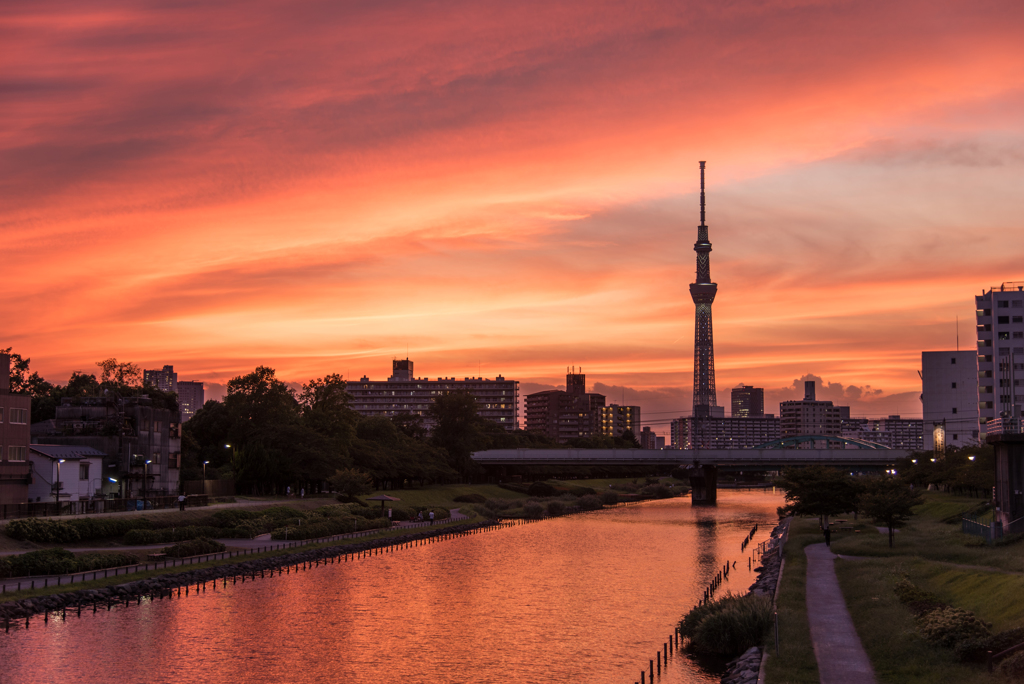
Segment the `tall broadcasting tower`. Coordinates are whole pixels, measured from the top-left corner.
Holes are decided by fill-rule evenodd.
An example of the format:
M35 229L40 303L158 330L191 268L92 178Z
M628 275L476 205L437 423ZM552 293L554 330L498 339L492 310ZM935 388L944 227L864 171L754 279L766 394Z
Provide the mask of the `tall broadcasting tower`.
M695 305L695 330L693 396L693 417L710 417L712 407L717 406L715 379L712 322L712 306L717 290L717 284L711 282L709 255L712 249L708 236L708 227L705 223L704 171L706 162L700 161L701 181L700 210L701 223L698 228L698 237L694 247L696 254L696 282L690 285L691 296Z

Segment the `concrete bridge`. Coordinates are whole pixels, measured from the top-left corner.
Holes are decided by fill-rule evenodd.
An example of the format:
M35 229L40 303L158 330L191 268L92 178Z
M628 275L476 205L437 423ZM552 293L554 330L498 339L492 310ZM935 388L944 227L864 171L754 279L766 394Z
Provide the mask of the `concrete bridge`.
M734 470L777 470L789 466L823 465L840 468L881 469L895 465L898 460L909 457L911 452L905 450L865 448L828 449L777 448L773 449L703 449L699 450L583 449L509 449L489 450L472 453L472 459L483 466L680 466L687 469L691 490L691 502L696 505L700 504L713 505L717 500L717 480L719 467Z
M530 466L546 465L563 466L681 466L700 464L743 467L752 469L775 470L788 466L823 465L839 467L882 467L894 465L898 460L909 457L911 451L894 449L702 449L698 450L586 449L499 449L474 452L471 459L482 465L507 466L519 465Z

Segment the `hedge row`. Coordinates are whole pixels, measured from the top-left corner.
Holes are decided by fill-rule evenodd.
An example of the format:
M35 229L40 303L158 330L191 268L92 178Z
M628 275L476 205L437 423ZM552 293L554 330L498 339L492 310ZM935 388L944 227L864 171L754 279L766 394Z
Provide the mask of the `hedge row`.
M72 552L59 548L29 552L24 554L0 558L0 578L45 575L67 574L135 564L140 561L136 555L128 553L87 553L76 557Z
M386 518L368 519L356 517L326 519L320 522L313 522L294 527L281 528L274 530L271 534L272 540L303 540L312 539L359 531L388 528L392 522Z
M245 527L231 528L224 528L205 526L185 526L187 527L168 528L156 530L132 530L125 534L123 541L126 545L145 545L169 543L197 539L202 537L213 538L252 539L251 529Z
M136 529L151 529L153 525L151 521L143 517L118 517L64 519L42 518L28 518L13 520L7 523L4 530L7 535L18 540L45 543L70 543L89 540L118 537Z
M687 647L694 653L728 659L739 656L752 646L761 646L771 626L772 602L769 596L752 594L742 595L728 594L718 599L695 607L684 616L679 625L680 634L688 640Z
M223 543L203 537L184 541L164 549L163 551L167 556L175 558L181 558L206 554L223 552L226 548Z

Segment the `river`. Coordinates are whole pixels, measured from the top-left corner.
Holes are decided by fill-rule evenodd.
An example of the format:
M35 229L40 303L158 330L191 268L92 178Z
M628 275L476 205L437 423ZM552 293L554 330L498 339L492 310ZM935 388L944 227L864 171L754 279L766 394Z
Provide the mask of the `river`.
M496 530L297 573L224 587L180 599L148 601L75 617L37 620L0 635L0 684L47 682L159 683L224 682L341 682L357 684L424 683L547 683L628 684L635 681L726 559L737 564L721 591L745 591L755 578L746 565L752 547L769 536L782 495L767 492L721 491L718 507L692 507L688 498L659 501ZM719 681L676 653L662 673L661 684ZM739 545L755 522L761 526L753 544L743 553Z

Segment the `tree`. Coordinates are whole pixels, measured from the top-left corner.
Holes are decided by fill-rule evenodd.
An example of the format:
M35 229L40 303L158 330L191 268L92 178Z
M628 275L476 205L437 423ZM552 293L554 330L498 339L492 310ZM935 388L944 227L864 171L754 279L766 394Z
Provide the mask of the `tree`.
M344 495L349 501L359 495L368 493L372 491L372 479L369 474L353 468L338 469L334 475L330 477L328 481L331 487L340 494Z
M894 531L910 518L913 507L922 503L921 495L910 488L907 482L895 477L875 477L867 481L860 502L862 510L876 521L882 523L888 528L889 546L894 547Z
M448 452L450 465L461 474L466 475L473 469L474 465L471 459L471 452L490 446L480 423L484 420L478 416L475 398L469 392L457 391L438 396L429 409L434 422L434 427L430 442Z
M818 516L825 528L828 524L828 517L857 510L858 504L859 487L852 477L837 469L820 466L811 466L804 468L792 468L786 469L777 484L786 491L787 506L779 508L780 515L809 515Z
M298 404L295 399L293 391L283 382L277 379L274 369L260 365L251 373L231 379L227 385L227 394L224 402L233 418L251 423L255 427L270 426L276 421L286 421L298 418Z
M346 383L340 374L330 374L323 378L313 379L303 385L298 398L304 420L309 427L322 435L347 442L352 438L358 415L347 406L351 397L346 390Z
M142 372L138 365L130 362L120 363L114 357L95 363L102 370L100 384L106 384L118 387L130 387L134 388L142 386Z
M50 391L53 386L36 373L30 371L30 359L24 358L19 354L12 351L12 347L0 350L0 354L8 354L11 360L10 377L10 392L20 394L29 394L34 397L43 395Z

